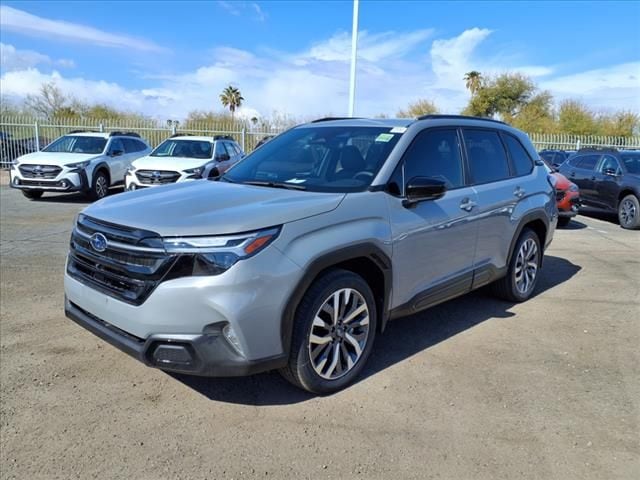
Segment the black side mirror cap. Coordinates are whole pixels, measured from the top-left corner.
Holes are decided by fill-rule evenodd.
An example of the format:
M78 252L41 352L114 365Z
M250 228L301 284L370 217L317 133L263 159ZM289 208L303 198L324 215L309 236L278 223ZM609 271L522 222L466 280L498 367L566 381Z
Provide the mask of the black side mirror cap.
M447 190L445 182L440 180L426 177L413 177L407 184L405 190L405 195L406 197L402 205L408 208L422 201L433 200L443 197Z

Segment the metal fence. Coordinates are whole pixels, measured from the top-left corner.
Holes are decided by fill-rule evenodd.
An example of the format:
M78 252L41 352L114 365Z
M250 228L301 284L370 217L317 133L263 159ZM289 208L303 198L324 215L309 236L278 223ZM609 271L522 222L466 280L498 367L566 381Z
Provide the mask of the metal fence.
M234 138L242 147L245 152L251 152L262 138L280 133L287 127L267 125L254 125L249 122L236 121L220 122L185 122L184 126L176 122L168 122L164 125L161 121L140 119L105 121L86 119L72 119L38 120L31 118L2 116L0 120L0 168L9 168L13 160L22 155L40 150L57 138L74 130L86 130L102 132L111 132L116 131L137 133L154 148L170 136L177 133L208 136L219 135L228 135Z
M161 121L144 119L102 120L67 118L58 118L51 120L39 120L27 117L4 117L0 118L0 168L8 168L13 160L22 155L39 150L55 139L73 130L92 130L104 132L118 131L135 132L145 139L154 147L176 132L208 136L222 134L232 136L242 147L245 152L250 152L263 137L279 133L287 127L280 125L255 125L250 122L238 121L214 122L186 122L182 125L170 121L163 124ZM613 147L623 149L640 149L640 137L583 136L562 134L544 134L536 133L529 135L534 145L538 150L549 149L575 150L587 147Z

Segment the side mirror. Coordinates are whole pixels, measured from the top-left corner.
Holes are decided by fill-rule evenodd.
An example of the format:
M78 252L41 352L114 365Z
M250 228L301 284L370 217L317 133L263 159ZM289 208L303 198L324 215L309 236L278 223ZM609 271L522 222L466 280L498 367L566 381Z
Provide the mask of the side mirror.
M403 202L403 206L410 207L421 201L440 199L445 194L447 189L444 181L426 177L414 177L406 184L406 198Z
M226 161L230 159L230 158L229 154L224 153L224 154L217 155L215 158L216 161Z
M604 175L613 176L613 177L617 176L617 170L613 168L607 168L603 170Z
M111 152L111 156L114 157L120 156L124 154L124 151L122 150L112 150Z

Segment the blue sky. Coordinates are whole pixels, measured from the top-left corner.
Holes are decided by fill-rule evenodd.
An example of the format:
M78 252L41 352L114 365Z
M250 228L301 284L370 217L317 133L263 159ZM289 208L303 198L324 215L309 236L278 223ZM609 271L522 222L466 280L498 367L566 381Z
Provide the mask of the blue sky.
M43 82L54 81L66 92L86 101L97 101L163 118L181 118L193 109L221 110L217 94L229 83L239 86L245 98L243 116L283 114L298 117L346 113L347 105L352 2L348 1L282 2L223 1L213 2L5 2L0 5L1 78L0 87L3 97L16 100L36 91ZM457 113L469 99L461 77L472 68L487 75L516 70L530 75L541 88L550 90L556 99L578 98L600 112L623 108L640 111L640 2L394 2L360 1L358 85L356 105L357 115L392 114L417 98L430 98L445 112Z

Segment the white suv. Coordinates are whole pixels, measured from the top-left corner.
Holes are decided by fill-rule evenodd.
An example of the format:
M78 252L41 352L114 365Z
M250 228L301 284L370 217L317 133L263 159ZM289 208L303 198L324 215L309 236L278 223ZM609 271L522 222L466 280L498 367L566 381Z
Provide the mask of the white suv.
M125 190L132 190L189 180L207 178L214 178L221 175L244 156L242 149L230 136L217 136L211 137L176 134L163 142L148 156L135 161L127 172L125 180Z
M94 201L107 195L109 187L122 184L125 173L134 160L150 153L152 148L137 134L130 132L113 132L107 133L84 131L74 131L57 139L42 150L19 157L12 166L10 174L11 178L11 187L20 189L25 197L38 200L45 192L82 192L88 194Z

